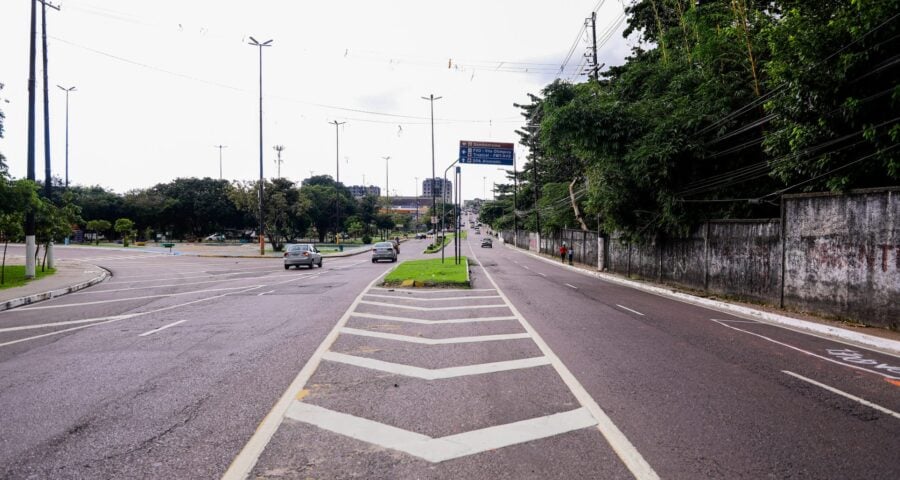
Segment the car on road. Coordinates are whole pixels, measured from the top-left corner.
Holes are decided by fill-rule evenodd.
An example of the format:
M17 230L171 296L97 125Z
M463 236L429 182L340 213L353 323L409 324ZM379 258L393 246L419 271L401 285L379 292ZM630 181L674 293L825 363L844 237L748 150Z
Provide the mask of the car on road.
M381 260L389 260L392 262L396 262L397 258L397 253L392 242L378 242L373 246L372 253L372 262L375 263Z
M289 269L292 265L299 269L302 264L312 269L315 266L322 267L323 260L321 254L313 244L289 244L285 246L284 259L284 266L285 270Z
M423 239L427 238L427 235L424 233L417 233L415 236L416 239Z
M484 248L492 248L492 239L488 237L487 238L483 238L481 241L481 247Z

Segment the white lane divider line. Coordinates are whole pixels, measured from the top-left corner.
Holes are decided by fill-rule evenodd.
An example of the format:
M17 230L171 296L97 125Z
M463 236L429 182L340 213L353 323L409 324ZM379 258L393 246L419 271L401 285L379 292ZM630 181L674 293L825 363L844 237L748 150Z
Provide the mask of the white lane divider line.
M267 294L275 292L277 290L269 290L271 291L263 292L256 295L258 296L263 296Z
M511 316L483 317L450 319L444 320L432 320L394 316L352 312L351 317L401 322L428 325L453 324L485 322L502 321L516 321L517 317Z
M488 269L482 266L482 270L488 280L497 290L510 310L518 319L520 323L532 336L533 340L551 363L564 382L582 406L588 410L597 421L597 428L617 455L637 480L659 480L659 476L646 460L599 405L532 326L499 288ZM471 257L480 265L474 249L469 245Z
M368 358L349 355L329 351L324 354L322 358L329 361L400 375L428 380L434 380L492 373L550 365L550 360L544 356L507 361L495 362L457 367L450 367L438 369L430 369L382 361Z
M453 297L443 297L427 298L408 296L372 294L368 293L367 292L366 297L371 297L392 299L407 300L420 301L424 302L439 301L465 300L480 299L494 299L501 298L497 295L479 296Z
M628 311L640 316L646 316L642 313L637 311L630 308L626 307L622 305L616 304L616 306L620 308Z
M710 320L724 327L761 338L768 341L819 359L845 367L858 370L875 375L892 379L893 380L900 380L900 376L895 376L884 373L880 371L876 371L870 370L861 366L853 365L838 361L783 342L778 341L766 336L750 331L738 328L727 324L717 319Z
M531 270L530 267L529 267L526 265L522 265L522 267L528 270Z
M185 319L168 324L153 330L148 331L140 334L137 336L142 337L147 336L161 331L177 325L183 323L187 321L187 319Z
M579 288L575 286L568 283L564 283L564 285L576 290Z
M44 310L49 309L68 308L127 301L140 300L156 298L162 298L204 293L223 291L229 291L245 289L248 286L240 286L238 287L229 287L176 293L149 295L134 297L120 298L104 300L84 302L59 304L53 305L39 306L18 308L14 311Z
M539 275L543 277L547 277L547 275L543 273L539 272L538 273Z
M540 439L594 426L598 423L586 408L582 408L521 421L438 438L433 438L371 420L337 412L304 402L294 401L286 415L290 418L342 435L409 454L433 463L437 463L474 454Z
M900 413L891 410L869 401L838 389L811 379L790 371L782 370L783 373L824 389L831 392L844 397L881 412L894 417L900 420Z
M436 339L405 335L396 334L345 327L341 331L342 334L346 334L391 340L428 345L441 345L471 343L523 339L527 339L531 336L526 333L488 335L476 336L441 338Z
M123 314L121 315L117 315L76 320L65 321L33 325L25 325L13 327L0 328L0 333L37 329L50 328L55 327L108 321L111 320L118 320L130 318L137 314Z
M363 304L378 306L412 310L423 311L433 311L456 310L480 309L489 308L505 308L508 306L504 304L478 305L450 306L448 307L422 307L396 304L381 302L367 301L363 300L358 303Z

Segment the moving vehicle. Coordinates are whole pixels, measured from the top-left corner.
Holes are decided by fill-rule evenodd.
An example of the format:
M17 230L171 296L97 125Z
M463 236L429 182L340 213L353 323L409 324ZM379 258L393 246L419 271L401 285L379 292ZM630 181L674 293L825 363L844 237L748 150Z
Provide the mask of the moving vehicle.
M424 233L417 233L415 236L416 239L424 239L428 236Z
M492 240L490 237L486 237L481 240L481 247L484 248L492 248Z
M285 246L284 259L284 267L287 271L292 265L299 269L301 265L305 265L312 269L315 266L322 267L323 260L321 253L317 250L313 244L289 244Z
M397 253L392 242L378 242L373 246L372 253L372 262L375 263L381 260L389 260L392 262L396 262L397 258Z

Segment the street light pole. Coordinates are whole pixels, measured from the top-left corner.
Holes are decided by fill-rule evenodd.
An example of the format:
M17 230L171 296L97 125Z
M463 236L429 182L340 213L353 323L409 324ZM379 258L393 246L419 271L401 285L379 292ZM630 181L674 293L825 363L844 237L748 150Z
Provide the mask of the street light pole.
M28 109L27 144L27 179L33 182L35 178L35 107L36 43L36 1L31 1L29 49ZM25 227L24 225L26 243L25 266L25 278L29 279L34 278L36 273L35 256L35 213L33 208L29 207L26 212Z
M418 185L418 177L414 177L415 185L414 192L415 190L416 211L416 215L415 232L418 233L419 219L419 208Z
M282 151L286 148L282 145L276 145L272 148L277 152L277 157L276 161L277 167L277 178L281 178L280 171L281 164L283 163L281 156Z
M435 187L434 183L436 179L435 162L434 132L434 113L433 107L434 101L442 98L441 96L435 97L434 94L430 94L429 97L421 97L422 99L430 101L431 121L431 140L432 162L432 177L431 181L432 191L432 215L436 214L436 200ZM434 228L437 225L433 225Z
M339 131L338 127L346 123L347 122L339 122L335 120L327 123L335 124L336 140L336 171L335 182L339 183L340 179L339 174Z
M249 44L259 48L259 147L259 175L258 198L259 231L258 235L259 237L260 255L265 255L265 243L263 209L264 183L263 164L263 93L262 88L263 84L262 55L262 51L263 47L271 46L273 40L271 39L261 43L251 36Z
M224 145L214 145L214 148L218 148L219 150L219 180L223 179L222 158L222 150L228 146Z
M387 202L388 214L390 214L392 209L390 201L389 182L389 164L390 156L384 156L381 158L385 160L386 174L386 196Z
M69 184L69 93L76 90L75 86L67 88L57 85L57 86L66 93L66 112L65 117L66 121L65 126L65 187L68 188Z

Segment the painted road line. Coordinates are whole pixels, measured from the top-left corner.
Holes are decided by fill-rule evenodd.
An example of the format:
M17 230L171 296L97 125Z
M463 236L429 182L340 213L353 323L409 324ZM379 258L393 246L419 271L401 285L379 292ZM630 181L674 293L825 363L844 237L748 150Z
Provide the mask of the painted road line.
M497 295L481 296L446 297L426 298L422 298L410 296L389 295L373 294L368 294L367 292L366 297L386 298L391 299L410 300L427 302L434 301L442 301L459 300L463 299L467 300L478 299L494 299L501 298Z
M372 305L386 307L423 311L434 311L457 310L492 308L505 308L506 304L478 305L450 306L451 307L423 307L395 304L380 302L368 301L362 300L360 304Z
M241 286L239 287L230 287L184 292L165 294L148 295L144 296L102 300L85 302L50 305L19 308L15 311L23 311L40 310L77 307L119 302L157 298L162 298L212 292L238 290L247 286Z
M582 408L550 415L438 438L433 438L374 421L334 411L296 400L287 412L288 417L338 434L412 455L430 462L436 463L540 439L594 426L597 422L586 409Z
M390 268L376 276L356 298L315 351L276 403L259 424L255 432L234 459L222 477L222 480L243 480L247 477L282 422L286 413L293 403L296 396L304 387L309 379L319 366L329 348L333 345L339 335L340 331L345 325L367 291L373 288L376 283L394 268Z
M768 341L788 348L819 359L845 367L851 368L875 375L881 376L895 380L900 380L900 375L890 375L880 371L871 370L858 365L852 365L830 358L809 351L771 338L757 333L735 327L716 319L710 319L714 322L725 327L741 332L761 338Z
M71 293L67 296L79 296L106 293L110 293L135 290L147 290L156 288L179 287L190 285L194 285L214 283L234 282L242 280L254 280L262 278L273 277L288 276L284 274L266 274L250 277L242 277L238 279L222 279L208 280L196 282L190 282L152 286L133 287L112 289L92 290ZM312 275L310 274L303 274L306 276Z
M522 265L522 267L528 270L530 270L530 268L526 265Z
M568 283L564 283L564 285L576 290L579 288L575 286Z
M728 319L718 319L717 321L721 322L736 323L745 323L763 325L771 325L769 324L765 324L761 322L753 320L748 320Z
M206 301L213 300L237 293L242 293L260 288L262 286L253 286L237 292L232 292L187 302L180 304L163 307L158 309L121 316L108 320L56 331L3 343L0 343L0 347L2 347L51 336L77 330L111 323L137 317L174 309Z
M275 292L277 290L269 290L271 291L263 292L256 295L258 296L263 296L267 294Z
M329 351L324 354L322 358L329 361L400 375L428 380L435 380L508 371L550 365L550 360L544 356L507 361L495 362L457 367L451 367L436 369L430 369L382 361L368 358L349 355Z
M874 403L848 393L838 389L789 371L783 370L781 371L786 374L814 385L836 394L840 395L844 397L881 412L894 417L900 420L900 413L891 410Z
M547 277L547 275L543 273L539 272L538 273L539 275L543 277Z
M365 313L352 312L351 315L353 317L411 323L429 325L452 324L500 321L514 321L518 319L513 316L483 317L440 320L432 320L393 316Z
M439 345L472 343L521 339L526 339L531 337L526 333L473 336L462 337L442 338L436 339L405 335L387 333L367 330L344 327L341 331L342 334L346 334L391 340L430 345Z
M140 334L137 336L142 337L147 336L161 331L177 325L183 323L187 321L187 319L185 319L168 324L153 330L148 331Z
M13 327L0 328L0 333L19 331L27 330L48 328L81 324L90 323L101 322L109 320L117 320L130 318L136 314L124 314L122 315L117 315L84 319L33 325L25 325Z
M659 476L612 420L591 396L583 386L559 358L550 348L539 334L499 288L489 271L481 265L470 242L467 242L473 259L480 265L487 279L497 290L510 310L518 319L520 323L531 335L533 340L546 357L550 359L552 365L573 394L582 406L588 409L597 421L597 428L617 455L637 480L658 480Z
M622 305L616 304L616 306L620 308L641 316L646 316L642 313L637 311L630 308L626 307Z
M478 289L443 289L445 288L431 290L398 288L393 288L375 287L368 290L389 291L395 292L400 291L407 292L413 294L438 294L458 292L462 292L466 293L471 292L492 292L497 290L495 289L486 289L482 288Z

